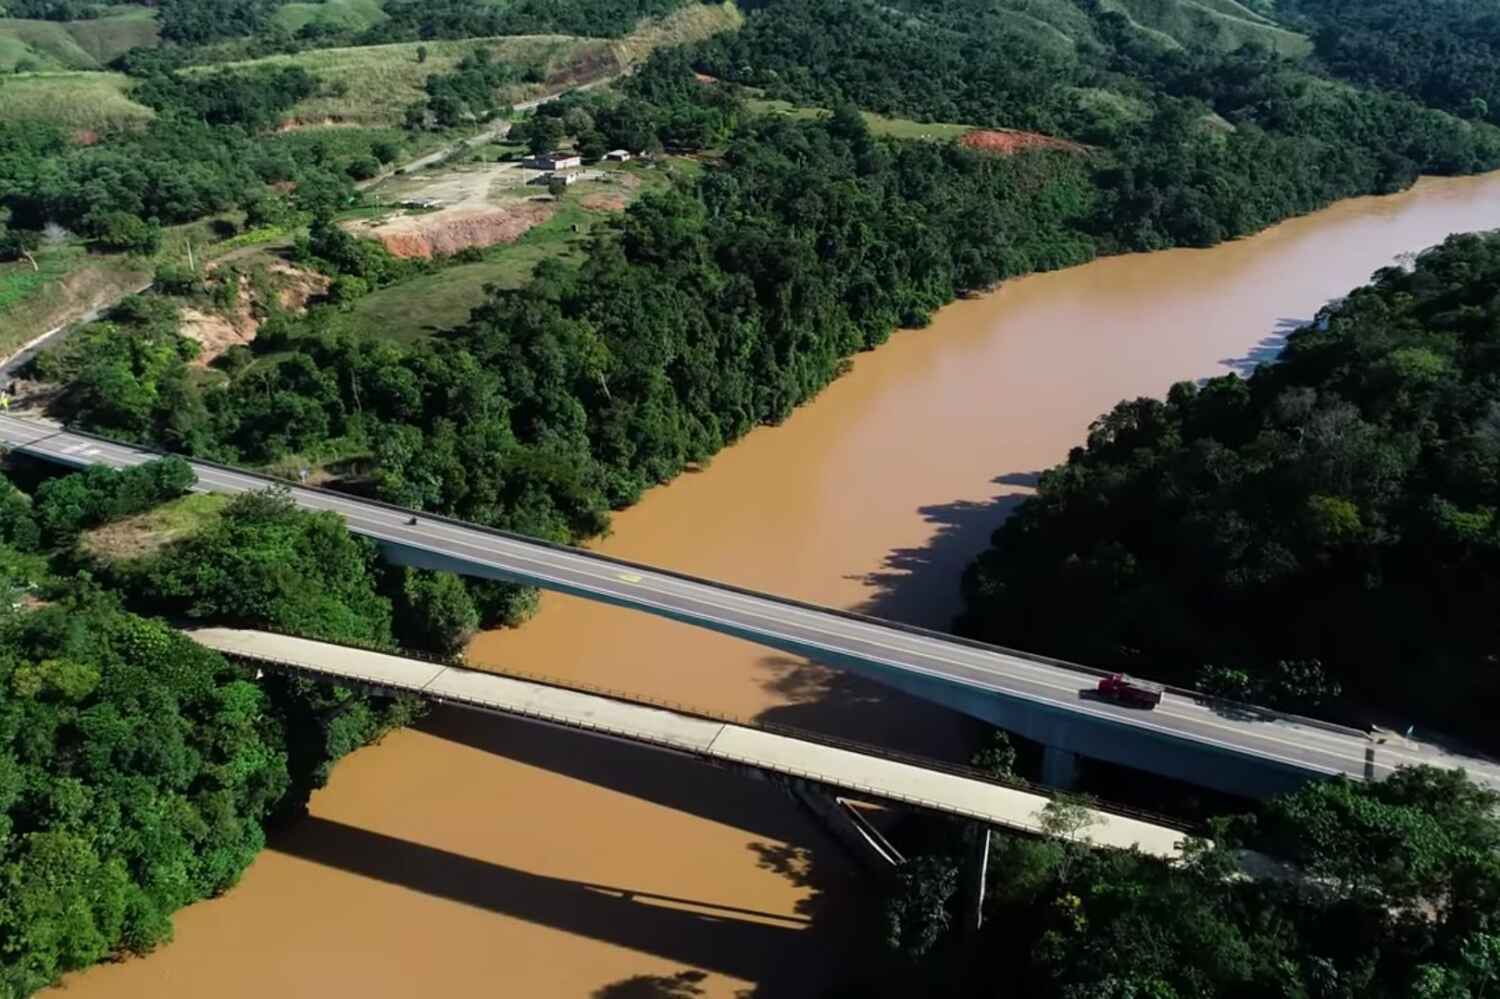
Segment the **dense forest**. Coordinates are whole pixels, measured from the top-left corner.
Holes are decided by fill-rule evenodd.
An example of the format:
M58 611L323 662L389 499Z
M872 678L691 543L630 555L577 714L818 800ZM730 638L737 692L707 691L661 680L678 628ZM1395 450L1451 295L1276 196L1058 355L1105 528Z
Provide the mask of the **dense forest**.
M1494 933L1493 916L1500 893L1500 823L1496 794L1477 788L1458 773L1412 768L1374 786L1330 781L1266 803L1258 812L1218 822L1212 846L1200 841L1177 868L1130 853L1091 850L1079 841L1087 834L1086 812L1065 801L1050 807L1046 819L1059 838L1047 840L997 836L991 847L990 886L983 929L964 935L955 926L960 838L956 830L940 835L929 852L908 862L882 916L887 941L904 958L893 966L874 961L837 995L850 997L1014 995L1037 999L1257 999L1272 996L1326 999L1483 999L1500 980L1500 937ZM1274 852L1299 864L1300 873L1284 878L1239 877L1242 846Z
M607 513L763 422L779 420L835 376L850 353L881 343L897 325L915 325L962 288L983 288L1011 275L1086 261L1094 247L1074 223L1089 212L1093 195L1084 159L1060 153L997 159L953 146L875 140L850 110L817 125L754 120L729 143L722 166L695 188L645 198L576 270L544 263L529 288L493 299L457 339L409 346L321 330L319 317L268 321L251 350L278 353L277 365L234 365L225 383L187 379L186 355L167 326L143 340L119 317L38 364L41 374L74 384L61 403L67 417L111 433L230 460L263 463L290 453L373 452L372 486L386 499L554 538L576 538L602 530ZM326 267L379 281L386 262L374 244L356 242L335 227L316 227L306 250ZM686 120L711 133L734 119L732 103L689 114L662 113L662 127L679 136Z
M370 542L350 536L336 515L303 513L277 493L238 496L190 534L147 553L124 559L103 557L82 541L88 530L176 501L193 483L192 471L178 458L118 471L101 468L65 475L18 459L12 474L29 492L0 478L0 954L0 995L25 995L72 970L122 951L144 952L170 937L174 910L229 888L262 846L267 821L296 814L341 756L415 717L415 701L373 698L301 679L254 675L143 615L271 628L362 645L450 651L473 631L478 615L455 576L394 569L378 562Z
M1457 236L1421 256L1412 270L1391 266L1289 337L1278 363L1260 367L1248 381L1232 376L1173 387L1167 398L1126 401L1092 425L1087 444L1041 478L1038 494L998 530L994 546L968 572L962 630L974 636L1105 666L1128 667L1244 697L1280 689L1285 674L1306 674L1310 659L1356 703L1371 703L1411 720L1463 726L1491 738L1500 695L1495 607L1500 598L1500 298L1500 236ZM1324 682L1311 691L1286 690L1287 707L1305 707ZM1088 628L1079 628L1073 608L1091 607Z
M304 211L331 211L347 203L353 188L349 165L372 154L370 139L363 149L292 134L272 137L260 134L279 114L316 89L316 80L298 68L219 73L194 77L160 73L143 78L134 95L159 113L144 131L115 136L95 145L78 146L64 128L33 122L0 123L0 203L10 210L10 227L37 233L53 226L99 240L102 247L150 252L154 233L160 226L190 221L239 207L254 212L278 196L271 184L295 189L286 202Z
M995 7L977 0L910 0L887 6L837 0L762 0L743 29L699 45L692 57L714 76L761 88L770 96L826 107L849 101L867 110L922 120L1035 130L1097 146L1095 177L1103 197L1091 229L1106 250L1213 244L1354 194L1390 192L1405 187L1420 173L1464 173L1500 164L1497 133L1391 94L1338 84L1254 39L1228 53L1211 47L1173 46L1103 5L1055 3ZM1038 38L1037 17L1049 31Z
M1500 14L1490 5L1464 0L1285 0L1277 5L1278 14L1313 37L1318 60L1334 75L1361 85L1391 89L1459 115L1500 123Z
M565 262L544 259L518 290L493 289L463 327L440 338L397 343L350 322L351 302L448 261L404 261L338 225L354 184L398 158L396 140L270 132L280 116L326 84L301 69L182 70L182 65L304 45L554 31L616 36L674 0L491 4L392 0L374 28L294 39L270 25L271 0L162 0L164 52L124 60L151 123L86 144L48 124L0 124L0 253L15 256L71 230L101 249L150 254L168 226L224 213L288 231L286 257L333 279L305 317L269 307L255 337L204 369L179 320L180 297L205 285L178 267L37 359L27 373L61 387L53 415L108 435L239 464L306 463L337 470L340 488L563 542L602 533L611 512L811 398L865 351L959 295L1105 253L1218 243L1350 195L1399 190L1421 173L1464 173L1500 166L1489 21L1461 3L1438 3L1428 23L1397 0L1284 8L1311 43L1249 13L1165 23L1084 0L759 0L741 32L656 56L612 88L568 95L518 122L510 138L538 151L569 143L592 158L612 146L692 156L694 169L638 200ZM1119 406L1004 528L965 579L967 634L1304 710L1350 711L1360 703L1478 731L1495 715L1500 479L1500 237L1468 237L1385 273L1291 337L1281 364ZM90 555L85 534L178 497L191 481L181 461L124 473L50 474L23 466L0 502L0 990L30 991L67 969L164 940L172 910L232 885L275 816L293 813L341 755L410 717L414 706L245 672L181 640L150 616L259 625L361 644L455 650L481 621L516 620L528 606L523 590L386 567L333 517L300 513L276 493L236 498L193 534L128 561ZM945 934L957 881L941 848L904 872L884 930L900 952L907 994L1016 993L1067 999L1296 996L1473 999L1500 978L1494 800L1454 777L1421 771L1377 787L1323 785L1215 830L1218 843L1180 871L1063 842L1001 842L988 924L977 945ZM487 114L496 88L534 71L474 54L427 78L401 142ZM1007 155L873 134L863 112L1048 133L1078 145ZM1228 879L1238 843L1293 858L1311 874L1293 883ZM764 96L824 111L798 120L757 113ZM69 5L6 0L44 17ZM1085 629L1057 607L1096 607Z

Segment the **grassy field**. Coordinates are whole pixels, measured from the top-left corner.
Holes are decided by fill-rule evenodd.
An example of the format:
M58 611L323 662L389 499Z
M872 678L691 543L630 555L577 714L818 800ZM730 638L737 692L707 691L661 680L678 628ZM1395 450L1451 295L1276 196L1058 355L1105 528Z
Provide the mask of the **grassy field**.
M24 261L0 263L0 357L8 356L22 345L71 316L75 316L98 304L110 301L144 284L150 276L135 263L117 255L89 255L81 246L67 245L55 249L40 251L36 257L41 271L35 271Z
M121 74L94 72L26 73L0 79L0 121L37 120L50 122L67 128L97 130L109 127L129 127L143 124L154 115L150 109L131 100L125 95L130 80Z
M555 35L524 36L324 49L225 65L229 67L298 65L343 95L324 94L310 98L292 109L289 116L304 122L354 122L374 125L399 123L407 107L421 99L427 76L450 71L466 54L482 46L497 59L522 66L540 66L546 74L546 84L519 84L497 95L497 105L519 101L571 85L613 75L631 67L657 46L682 43L739 25L741 16L732 4L700 5L688 6L666 18L645 23L629 36L614 41ZM426 46L427 61L418 63L417 48ZM333 0L339 2L374 4L374 0ZM203 67L192 72L212 72L213 68Z
M153 10L145 8L128 8L119 13L96 19L68 22L0 18L0 72L14 72L19 64L25 71L98 69L121 53L137 46L155 44L159 37Z
M1124 15L1147 38L1166 50L1195 45L1229 51L1253 40L1289 56L1300 56L1311 50L1308 38L1279 26L1271 17L1238 0L1098 0L1100 8ZM1064 53L1081 44L1099 43L1091 18L1080 5L1070 0L995 0L981 15L989 26L1020 37L1040 48ZM911 31L950 37L955 46L964 44L964 28L913 13L906 19ZM870 5L884 9L878 0L863 0Z
M1298 57L1306 55L1312 50L1311 41L1303 35L1284 29L1267 18L1232 0L1100 0L1103 8L1119 11L1148 33L1162 38L1167 46L1195 45L1231 51L1248 42L1260 43L1284 55Z
M173 542L200 531L219 517L230 498L221 495L191 494L168 502L149 511L87 531L80 538L80 546L86 553L108 561L125 561L150 554Z
M300 3L288 3L278 8L271 17L272 22L293 34L308 24L357 31L372 27L386 18L380 0L324 0L324 2Z
M872 133L903 139L929 139L935 141L947 141L960 137L974 127L960 124L919 122L907 119L892 118L868 112L861 112ZM777 115L795 119L816 119L830 114L826 109L796 105L786 101L760 98L753 98L746 102L752 110L762 114Z
M298 65L341 94L326 93L314 96L293 107L288 115L304 122L336 121L380 125L399 124L407 107L421 99L425 81L429 75L450 71L468 53L480 47L488 49L496 59L524 66L542 65L550 78L563 75L570 66L592 61L613 67L614 61L606 42L559 36L518 36L514 37L424 42L429 56L424 63L417 60L418 43L313 50L290 55L279 55L244 63L229 63L226 68ZM546 91L544 85L518 85L500 99L514 101Z
M744 17L732 0L716 4L702 3L690 4L663 18L649 20L640 24L629 35L610 43L621 66L629 68L641 63L657 48L674 46L702 40L718 33L738 29L743 23Z

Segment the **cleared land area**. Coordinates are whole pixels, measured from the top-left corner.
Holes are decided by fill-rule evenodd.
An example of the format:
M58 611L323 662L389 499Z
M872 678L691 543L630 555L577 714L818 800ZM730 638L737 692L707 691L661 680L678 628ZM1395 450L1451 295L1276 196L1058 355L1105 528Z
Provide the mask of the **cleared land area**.
M494 212L497 226L528 224L515 236L489 247L481 261L450 265L360 298L342 320L348 329L407 341L452 329L466 322L472 309L484 302L487 286L519 288L542 259L578 260L592 232L645 192L665 188L675 175L694 168L686 161L666 159L650 163L598 164L582 172L590 178L569 186L557 199L525 181L539 175L514 163L496 163L395 178L381 185L377 193L387 201L461 198L459 213ZM356 231L400 242L413 232L442 232L446 210L369 220L349 225Z
M1100 0L1101 7L1124 14L1139 28L1172 48L1197 45L1230 52L1248 43L1258 43L1287 56L1304 56L1312 50L1311 40L1301 34L1285 29L1271 20L1232 0Z

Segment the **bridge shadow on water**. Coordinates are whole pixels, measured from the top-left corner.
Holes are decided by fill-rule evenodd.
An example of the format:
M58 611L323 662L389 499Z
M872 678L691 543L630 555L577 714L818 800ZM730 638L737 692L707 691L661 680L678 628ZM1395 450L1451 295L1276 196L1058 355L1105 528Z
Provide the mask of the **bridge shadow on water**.
M787 655L773 654L761 658L765 687L785 703L759 713L757 721L817 731L840 737L878 743L897 750L953 759L965 759L981 727L979 723L887 687L866 676ZM1042 473L1032 470L998 476L992 484L1004 488L986 501L965 500L919 508L920 517L935 529L924 546L891 549L879 568L856 578L870 588L868 597L852 609L861 614L946 631L960 607L959 585L965 567L989 545L994 530L1032 493Z
M707 993L706 972L730 975L757 983L744 997L818 995L811 971L845 963L829 956L849 948L872 911L867 885L844 850L774 785L731 774L679 756L511 719L452 709L437 709L417 727L426 734L751 834L746 861L808 892L791 913L774 913L653 893L649 886L609 885L545 875L320 818L299 822L275 846L282 852L485 910L632 949L683 965L677 973L637 975L598 989L594 999L687 999ZM964 759L977 742L980 724L850 672L779 654L763 656L764 685L784 702L757 715L760 720L951 759ZM999 476L992 499L923 507L920 515L935 528L926 545L893 550L865 577L869 595L856 611L944 630L958 607L958 581L966 564L988 546L991 533L1037 483L1038 472ZM641 850L671 849L669 844L641 843ZM629 833L600 826L599 837Z
M776 995L777 982L766 979L767 969L776 970L780 956L792 950L805 920L636 890L632 888L540 875L319 817L304 818L274 846L277 851L373 879L547 927L652 954L701 969L763 982L767 995Z
M749 833L746 863L775 873L808 892L791 913L777 913L656 893L643 886L606 885L534 874L500 864L318 818L297 822L274 847L282 852L472 906L676 961L687 967L679 974L639 976L607 987L596 994L612 999L698 995L698 968L758 982L746 996L805 995L806 968L828 964L827 953L847 945L852 914L861 899L860 880L845 852L774 785L726 772L677 755L508 718L440 707L416 726L426 734ZM599 826L600 839L631 832ZM669 844L646 842L641 850L671 849ZM568 821L591 821L586 815L569 817Z

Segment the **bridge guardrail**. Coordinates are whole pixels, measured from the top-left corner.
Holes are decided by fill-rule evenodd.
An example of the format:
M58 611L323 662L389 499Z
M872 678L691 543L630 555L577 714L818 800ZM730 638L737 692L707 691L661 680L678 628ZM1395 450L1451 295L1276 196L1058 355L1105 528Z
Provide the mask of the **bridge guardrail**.
M638 570L788 606L965 646L990 653L997 653L1098 678L1114 672L1039 654L992 644L936 630L756 590L721 581L638 562L463 520L443 514L405 508L385 501L305 484L265 472L248 470L209 459L183 455L150 445L116 440L100 434L64 427L68 433L149 453L180 458L217 469L278 485L347 501L352 500L400 514L417 514L452 526L568 554L581 555L625 569ZM1174 695L1239 714L1297 723L1347 736L1369 740L1369 732L1336 723L1241 702L1166 683L1165 689Z
M628 691L576 681L569 681L509 668L477 668L459 658L441 656L416 650L392 650L355 642L312 639L275 629L255 628L269 634L425 662L450 669L511 679L556 689L602 697L636 706L657 708L706 721L752 729L973 780L1052 799L1058 795L1055 789L1020 778L1001 778L977 768L809 730L755 720ZM1193 834L1201 832L1199 825L1113 802L1089 801L1092 809ZM223 654L252 661L289 666L328 682L337 683L339 678L311 664L288 662L267 656L236 652ZM427 694L422 689L401 687L373 678L360 678L365 685L412 694L449 703L471 703L477 707L491 707L479 701ZM630 738L634 741L646 741L682 752L691 751L675 744ZM589 727L566 722L568 727ZM562 719L548 718L560 724Z

